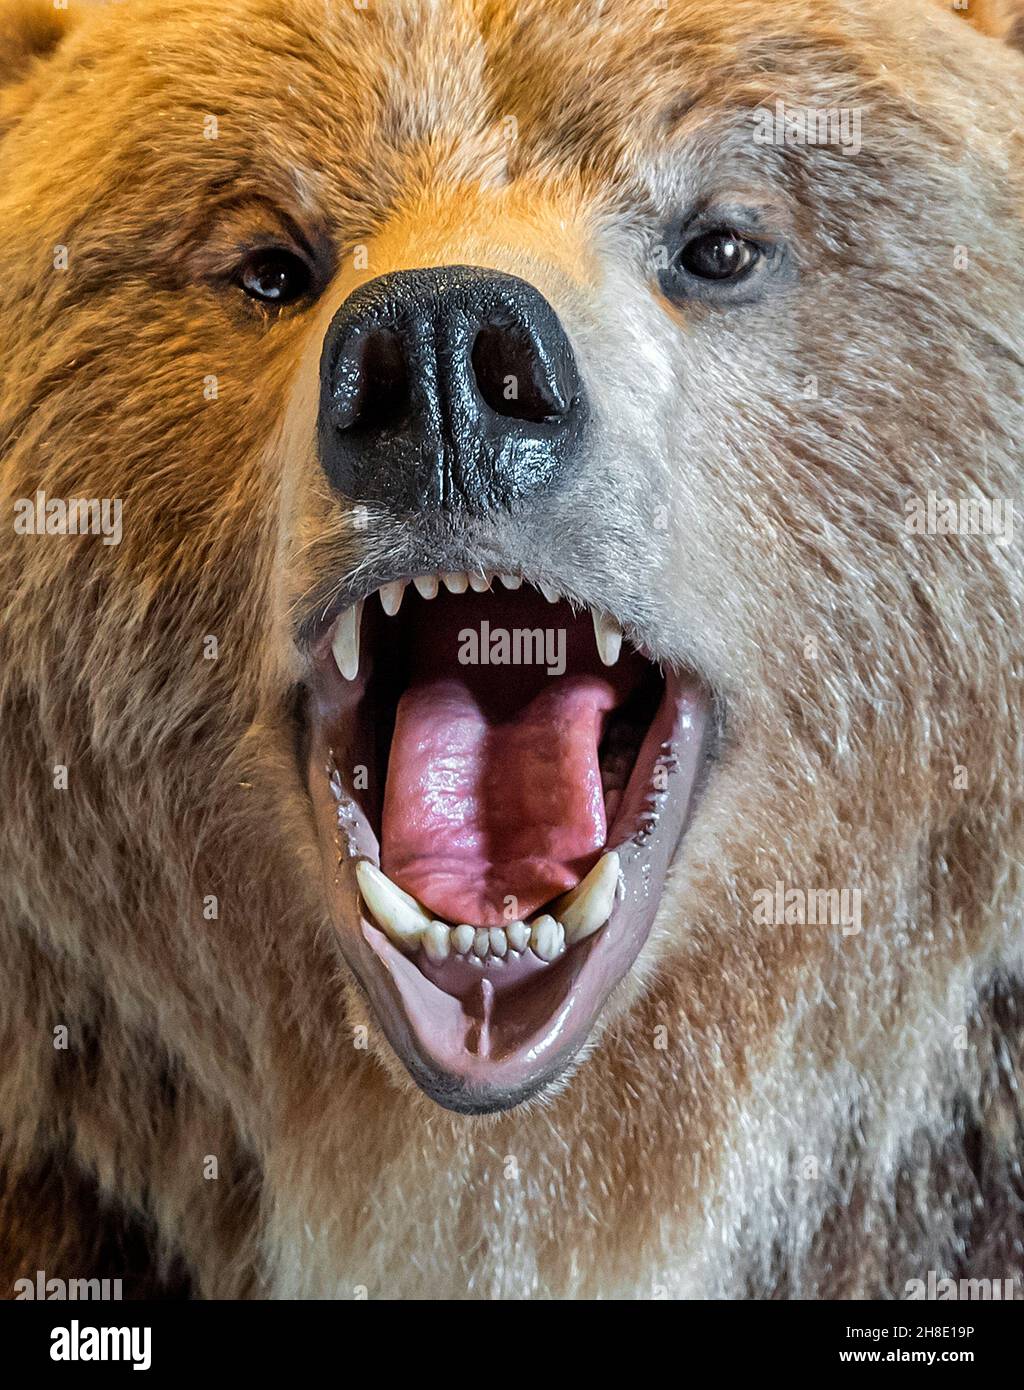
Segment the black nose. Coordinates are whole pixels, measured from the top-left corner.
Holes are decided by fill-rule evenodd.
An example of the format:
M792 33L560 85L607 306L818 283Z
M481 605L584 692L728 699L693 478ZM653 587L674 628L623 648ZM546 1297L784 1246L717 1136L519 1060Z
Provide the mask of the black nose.
M318 432L321 462L333 486L353 500L385 502L402 511L443 508L480 511L509 505L565 477L580 452L588 409L573 352L555 311L535 288L515 276L463 265L389 273L362 286L340 307L327 332L322 353Z

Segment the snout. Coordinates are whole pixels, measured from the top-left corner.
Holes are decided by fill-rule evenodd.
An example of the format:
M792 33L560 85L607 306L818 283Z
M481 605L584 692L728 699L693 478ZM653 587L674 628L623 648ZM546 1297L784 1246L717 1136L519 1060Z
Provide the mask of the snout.
M326 332L321 360L318 438L321 464L335 489L353 502L382 502L401 514L431 510L484 512L512 506L569 478L581 455L589 408L572 347L554 309L536 289L518 277L472 266L444 266L386 274L361 286L340 307Z

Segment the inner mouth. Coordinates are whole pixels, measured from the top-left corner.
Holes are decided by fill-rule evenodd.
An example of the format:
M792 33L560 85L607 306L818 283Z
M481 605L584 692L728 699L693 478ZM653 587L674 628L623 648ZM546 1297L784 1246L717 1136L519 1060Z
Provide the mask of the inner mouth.
M580 1046L646 938L674 852L687 820L710 729L708 694L695 676L663 671L624 638L616 621L509 576L462 574L394 581L342 613L314 650L309 777L341 947L368 993L388 1037L417 1082L442 1104L462 1111L504 1108L530 1095L559 1073Z

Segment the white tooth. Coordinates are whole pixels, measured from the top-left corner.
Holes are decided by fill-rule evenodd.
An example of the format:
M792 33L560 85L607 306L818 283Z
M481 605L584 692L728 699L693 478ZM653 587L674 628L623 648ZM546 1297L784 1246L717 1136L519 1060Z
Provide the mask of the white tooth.
M502 585L509 590L516 590L521 586L522 580L519 576L508 574L500 574L499 578Z
M523 921L516 921L509 924L506 930L506 934L509 945L515 950L520 952L525 951L530 941L530 930Z
M415 950L431 921L430 917L413 897L402 890L369 861L363 860L356 865L356 874L361 894L376 920L392 941L408 950Z
M446 587L452 594L461 594L465 592L468 586L469 582L467 575L462 572L455 573L446 573L441 576Z
M564 937L560 924L551 915L542 915L531 924L531 942L534 953L547 962L553 961L559 953Z
M552 604L558 603L561 597L557 590L546 584L542 583L538 583L538 587L547 601Z
M451 946L450 937L450 929L446 923L435 920L430 923L423 933L422 942L428 958L435 963L440 963L447 959L450 953Z
M485 958L489 952L490 942L489 930L481 928L476 930L473 945L473 951L475 955L481 959Z
M492 954L500 958L504 958L507 954L508 948L508 944L505 931L500 928L489 928L489 940L490 950Z
M354 680L358 673L361 618L363 607L363 601L359 601L340 615L335 625L332 646L333 655L341 675L348 680Z
M458 953L464 955L472 949L476 937L475 929L471 926L463 924L452 930L452 940Z
M422 575L413 579L413 584L419 594L425 599L433 599L437 595L439 587L439 582L437 576L431 575Z
M622 631L615 619L591 609L598 652L602 663L607 666L613 666L619 658L623 637Z
M472 573L468 575L468 581L470 586L475 592L480 593L488 591L490 587L490 578L482 574Z
M397 580L382 586L379 591L382 605L386 615L395 617L401 606L405 590L408 580Z
M619 878L619 857L617 852L607 852L598 862L586 877L573 889L553 904L564 927L567 943L573 944L591 935L606 923L613 909Z

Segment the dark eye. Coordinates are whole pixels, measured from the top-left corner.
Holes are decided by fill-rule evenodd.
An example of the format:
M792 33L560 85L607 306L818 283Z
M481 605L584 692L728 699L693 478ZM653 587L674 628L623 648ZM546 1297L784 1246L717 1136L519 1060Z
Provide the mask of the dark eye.
M254 252L243 263L239 272L239 284L250 298L272 307L283 307L295 302L309 292L312 277L309 267L301 257L285 249L272 248Z
M757 244L726 229L716 229L697 236L681 250L678 264L689 274L703 280L720 281L737 279L750 270L761 257L761 249Z

